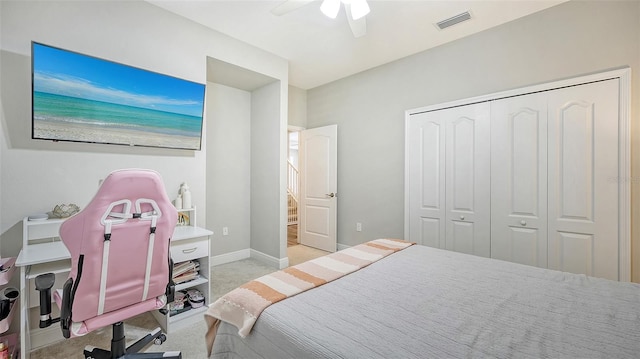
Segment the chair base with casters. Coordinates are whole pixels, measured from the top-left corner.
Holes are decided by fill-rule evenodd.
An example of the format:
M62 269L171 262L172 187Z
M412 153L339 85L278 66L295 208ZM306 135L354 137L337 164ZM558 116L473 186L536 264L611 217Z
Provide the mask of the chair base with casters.
M141 353L137 353L142 349L151 343L160 344L166 340L165 336L158 327L152 332L143 337L128 347L127 348L125 342L124 325L121 321L112 325L113 333L110 351L90 346L85 347L84 352L85 359L112 359L119 358L136 359L134 358L159 359L163 358L182 359L181 352Z

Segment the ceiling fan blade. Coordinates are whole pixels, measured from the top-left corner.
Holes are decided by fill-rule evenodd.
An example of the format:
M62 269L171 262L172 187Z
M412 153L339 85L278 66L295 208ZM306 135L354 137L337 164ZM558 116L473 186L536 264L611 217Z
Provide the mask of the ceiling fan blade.
M358 20L354 20L351 11L351 5L345 5L346 13L349 25L355 38L358 38L366 35L367 30L366 21L366 17L362 17Z
M275 15L280 16L306 5L315 0L285 0L277 6L270 11Z

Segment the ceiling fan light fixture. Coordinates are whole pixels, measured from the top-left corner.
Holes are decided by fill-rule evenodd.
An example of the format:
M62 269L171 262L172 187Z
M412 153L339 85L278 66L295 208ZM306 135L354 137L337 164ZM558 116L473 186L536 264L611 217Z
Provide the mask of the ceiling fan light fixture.
M353 20L357 20L367 15L370 11L369 5L368 4L366 0L351 0L350 2L351 12Z
M336 18L340 8L341 1L339 0L324 0L320 7L321 10L323 14L324 14L328 17L334 19Z

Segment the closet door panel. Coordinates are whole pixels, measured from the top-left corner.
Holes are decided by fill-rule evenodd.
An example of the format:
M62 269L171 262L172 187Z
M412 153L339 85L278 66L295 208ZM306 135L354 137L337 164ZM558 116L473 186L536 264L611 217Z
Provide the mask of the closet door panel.
M491 174L491 257L514 262L546 268L547 264L547 99L546 92L503 99L491 103Z
M567 272L587 274L594 272L593 263L594 265L594 235L584 234L573 232L561 232L556 232L554 240L556 244L555 250L559 251L558 257L561 261L562 270Z
M409 171L410 211L409 227L411 240L421 244L438 248L444 248L445 224L445 146L444 125L442 111L411 115L408 132Z
M541 267L546 267L546 252L539 249L542 247L546 250L546 235L543 237L539 228L518 228L511 225L506 242L509 246L500 248L504 252L500 253L505 257L503 258L493 257L493 252L494 244L492 240L492 258L496 258L513 262ZM544 244L541 238L541 236L545 239Z
M619 241L618 224L618 125L619 121L618 102L619 80L613 79L549 92L549 264L549 268L618 280L618 245Z
M473 254L477 251L475 227L474 223L470 220L453 220L448 222L450 226L448 229L447 238L447 249L464 253Z
M489 102L481 103L448 109L446 115L446 208L446 248L451 250L488 257L490 256L490 109Z

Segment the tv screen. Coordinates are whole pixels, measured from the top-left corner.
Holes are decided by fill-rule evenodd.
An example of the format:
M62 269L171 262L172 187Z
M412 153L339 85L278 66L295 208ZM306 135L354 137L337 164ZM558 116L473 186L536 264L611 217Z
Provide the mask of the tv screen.
M38 43L32 41L32 139L82 142L195 150L200 150L202 132L205 86L201 84Z

